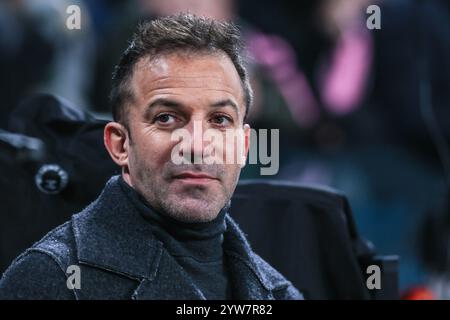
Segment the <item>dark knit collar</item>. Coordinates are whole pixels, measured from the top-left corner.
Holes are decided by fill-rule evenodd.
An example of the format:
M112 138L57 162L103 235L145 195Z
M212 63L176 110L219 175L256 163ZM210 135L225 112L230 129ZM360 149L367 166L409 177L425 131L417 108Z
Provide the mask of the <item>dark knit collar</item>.
M220 210L219 214L214 220L207 222L185 222L177 220L165 214L154 209L144 198L144 197L120 177L119 183L123 191L139 212L151 225L155 236L162 241L170 253L176 257L190 257L200 262L207 262L218 261L222 259L223 253L222 245L223 241L223 236L226 230L226 224L225 217L230 206L229 204Z

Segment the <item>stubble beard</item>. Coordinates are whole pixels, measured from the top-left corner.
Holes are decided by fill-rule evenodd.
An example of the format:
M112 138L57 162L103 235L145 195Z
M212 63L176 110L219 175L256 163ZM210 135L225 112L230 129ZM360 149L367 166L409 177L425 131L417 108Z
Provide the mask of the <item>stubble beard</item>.
M150 206L161 214L182 222L207 222L215 219L223 207L229 202L231 196L222 185L222 192L217 193L212 189L202 185L196 186L187 186L183 187L181 192L175 192L170 189L172 180L162 174L157 179L145 166L139 165L140 170L137 173L139 182L136 186L137 191L143 196Z

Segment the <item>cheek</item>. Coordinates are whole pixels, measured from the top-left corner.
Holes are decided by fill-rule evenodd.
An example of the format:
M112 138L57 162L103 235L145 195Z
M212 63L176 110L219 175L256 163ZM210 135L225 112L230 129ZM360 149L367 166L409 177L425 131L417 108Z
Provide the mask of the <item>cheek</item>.
M170 138L170 134L163 133L165 134L150 133L152 134L142 135L134 139L130 149L130 161L141 169L148 168L146 169L160 170L168 160L169 162L172 148Z
M245 162L245 137L242 132L238 130L239 131L229 131L232 132L228 135L225 135L224 139L223 152L224 159L226 164L232 165L236 165L240 168Z
M223 189L226 195L231 197L232 193L233 193L238 182L241 169L239 165L229 164L224 166L224 173L222 176L223 181L222 186Z

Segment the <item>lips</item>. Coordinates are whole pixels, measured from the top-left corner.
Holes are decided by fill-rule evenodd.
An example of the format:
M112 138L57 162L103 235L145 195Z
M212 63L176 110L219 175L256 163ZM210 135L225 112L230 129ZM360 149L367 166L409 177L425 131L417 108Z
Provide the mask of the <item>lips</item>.
M174 181L177 181L185 185L196 185L194 186L203 185L207 185L215 181L216 181L220 180L212 176L202 172L183 172L174 176Z
M205 180L203 179L217 180L216 178L204 173L185 172L183 172L174 176L175 179L192 179Z

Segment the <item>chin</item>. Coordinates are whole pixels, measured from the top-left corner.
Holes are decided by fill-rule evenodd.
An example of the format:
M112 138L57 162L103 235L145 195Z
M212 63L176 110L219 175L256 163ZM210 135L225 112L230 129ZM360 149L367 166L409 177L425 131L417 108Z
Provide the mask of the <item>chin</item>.
M193 199L179 199L171 204L169 210L165 210L173 218L180 221L187 222L206 222L214 220L218 215L223 206L215 205L209 201L205 200Z

